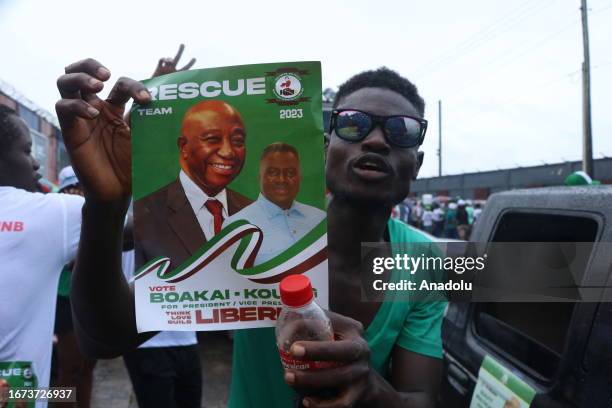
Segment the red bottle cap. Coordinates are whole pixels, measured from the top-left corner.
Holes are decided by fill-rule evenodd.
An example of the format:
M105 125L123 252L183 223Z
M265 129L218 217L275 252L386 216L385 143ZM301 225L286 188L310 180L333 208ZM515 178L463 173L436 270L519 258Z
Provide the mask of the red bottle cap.
M310 302L314 296L310 280L307 276L300 274L287 276L280 281L280 291L282 303L288 306L295 307L300 307Z

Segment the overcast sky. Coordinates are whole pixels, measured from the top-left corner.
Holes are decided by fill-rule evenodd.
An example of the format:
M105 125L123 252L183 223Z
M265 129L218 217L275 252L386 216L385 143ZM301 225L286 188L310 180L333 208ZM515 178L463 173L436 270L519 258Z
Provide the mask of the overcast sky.
M331 1L132 1L66 1L0 0L0 37L2 41L0 77L44 109L51 111L58 97L54 82L67 64L86 57L94 57L111 69L114 78L126 75L142 80L151 74L159 57L173 56L180 42L187 44L184 59L198 58L195 68L279 61L321 60L323 69L323 86L334 88L355 73L385 65L414 81L426 102L426 117L431 123L423 149L426 154L421 176L437 176L438 100L443 100L443 175L581 159L581 64L583 60L579 0L527 0ZM609 101L612 90L612 0L589 0L589 25L591 49L594 157L612 156L612 116Z

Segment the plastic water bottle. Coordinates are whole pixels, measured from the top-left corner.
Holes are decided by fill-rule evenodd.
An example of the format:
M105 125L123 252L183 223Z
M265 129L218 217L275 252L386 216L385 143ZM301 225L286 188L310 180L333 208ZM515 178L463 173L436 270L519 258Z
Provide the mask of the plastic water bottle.
M297 341L333 341L334 337L331 322L323 310L314 300L314 295L310 280L307 276L299 274L286 277L280 282L280 294L283 307L278 317L275 331L281 362L286 369L305 370L331 367L332 363L328 362L294 358L289 351L292 344Z
M283 307L278 317L275 333L281 361L284 368L294 370L313 370L338 366L335 362L325 361L317 361L301 358L295 358L290 353L291 345L297 341L333 341L334 337L332 325L329 319L323 310L314 300L314 295L310 280L306 275L291 275L280 281L280 291ZM297 391L299 395L317 395L321 397L330 397L335 393L331 390L319 390L315 392L304 389ZM296 401L296 407L302 407L301 396Z

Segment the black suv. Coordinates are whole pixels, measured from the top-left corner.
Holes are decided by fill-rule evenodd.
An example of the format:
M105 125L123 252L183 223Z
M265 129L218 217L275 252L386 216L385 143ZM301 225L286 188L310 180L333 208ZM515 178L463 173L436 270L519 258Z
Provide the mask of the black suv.
M439 407L469 407L484 356L489 355L517 375L538 392L531 407L612 407L612 303L603 302L580 303L450 303L443 323L444 365L444 377L439 402ZM582 287L606 287L604 299L612 299L612 190L612 186L589 186L585 187L558 187L510 191L492 195L474 228L470 241L475 242L592 242L605 244L595 246L588 258L582 280L578 285Z

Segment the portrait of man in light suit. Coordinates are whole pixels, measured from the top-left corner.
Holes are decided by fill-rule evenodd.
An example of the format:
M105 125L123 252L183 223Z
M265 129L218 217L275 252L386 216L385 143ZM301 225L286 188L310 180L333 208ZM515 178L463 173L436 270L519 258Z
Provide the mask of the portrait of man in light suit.
M228 103L217 100L205 100L191 107L184 116L177 142L181 170L174 181L154 192L136 201L134 205L136 268L159 256L169 257L175 267L185 260L221 230L224 220L251 203L250 199L226 187L242 170L246 154L246 130L240 113Z
M258 265L271 259L278 255L301 239L326 217L326 213L318 208L296 201L300 188L302 173L299 152L293 145L276 141L262 150L258 177L260 188L260 193L256 201L225 220L226 226L237 220L244 219L260 228L263 234L263 240L253 265Z

